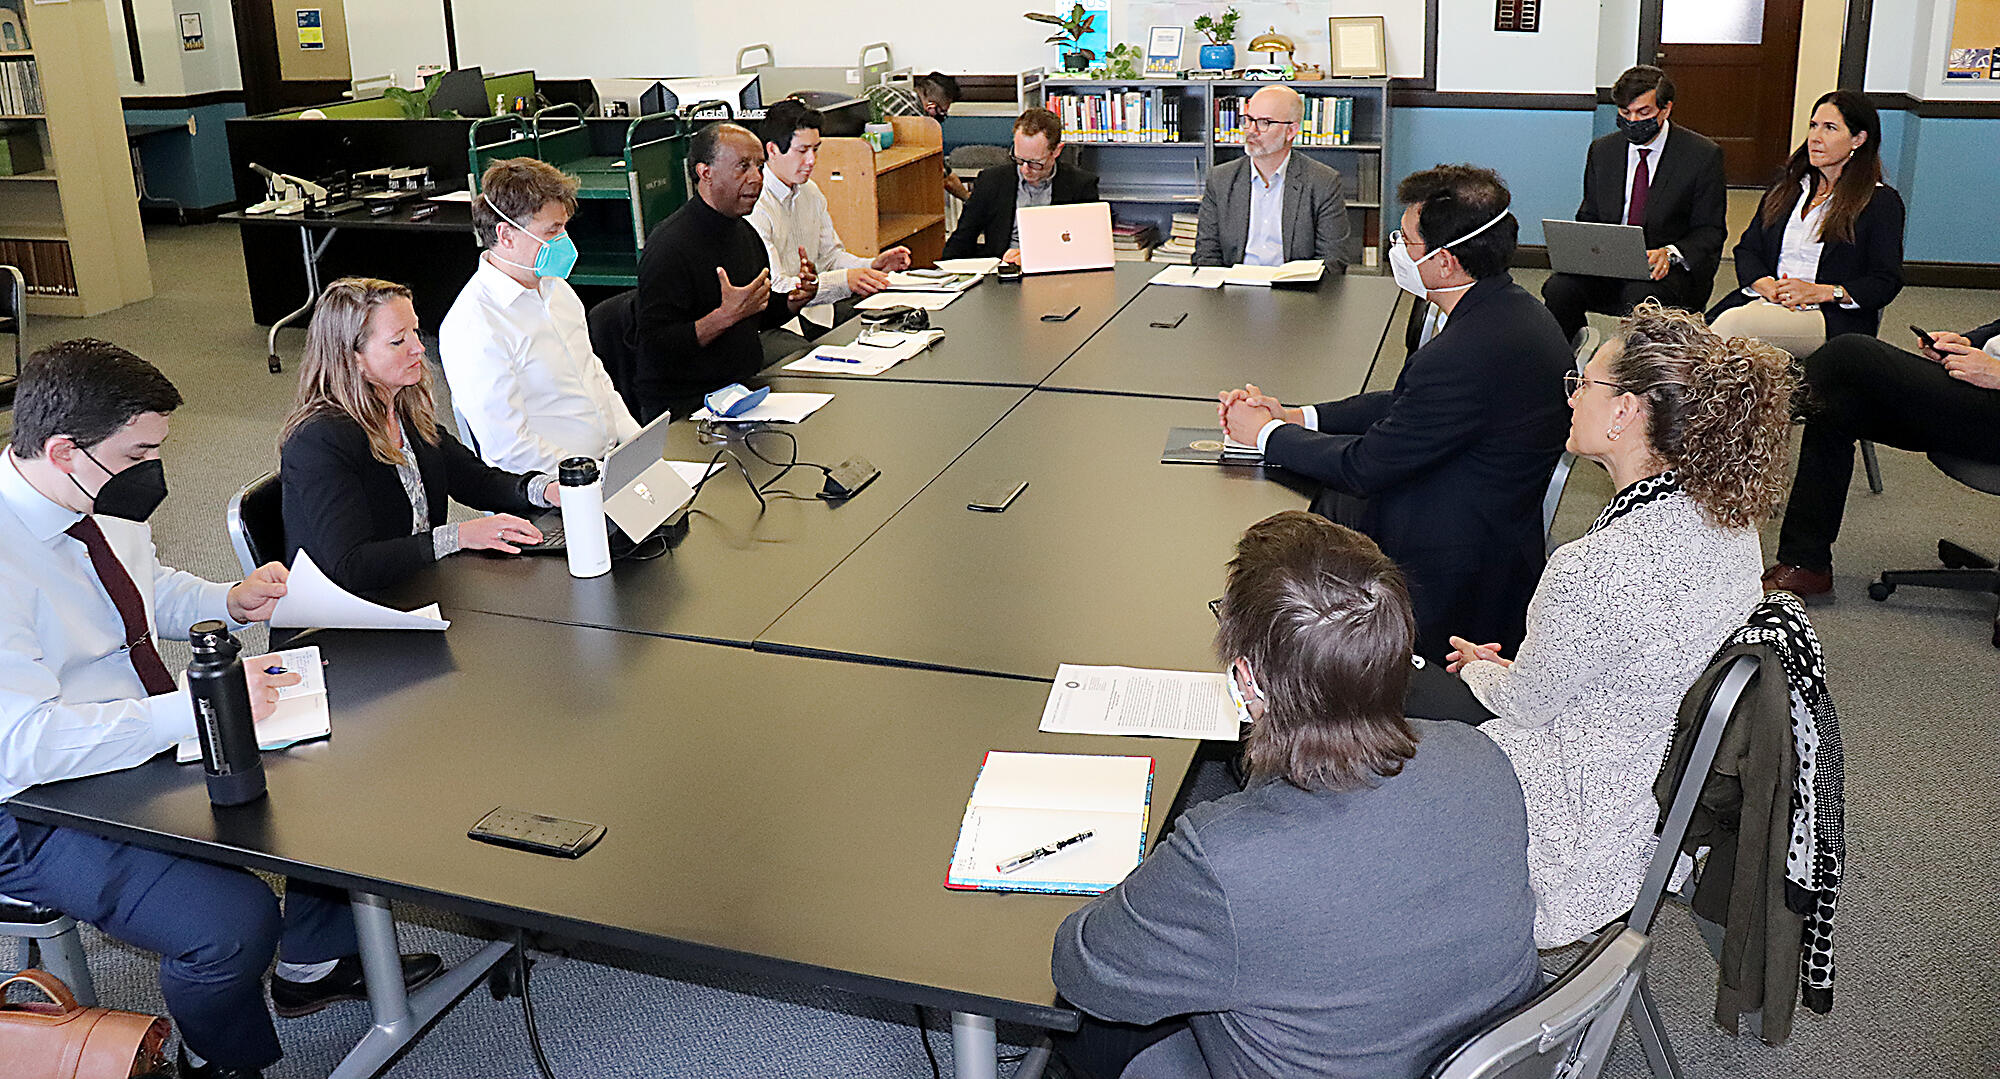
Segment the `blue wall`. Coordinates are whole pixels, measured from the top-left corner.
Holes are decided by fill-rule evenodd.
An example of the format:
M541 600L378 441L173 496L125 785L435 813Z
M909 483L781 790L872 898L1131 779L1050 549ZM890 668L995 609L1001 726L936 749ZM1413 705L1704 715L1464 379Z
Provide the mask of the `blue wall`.
M2000 119L1923 118L1901 110L1882 112L1885 180L1897 188L1906 203L1905 258L1911 261L2000 264L2000 200L1995 200L1992 180L2000 137Z
M1594 136L1595 117L1593 111L1571 110L1392 108L1392 147L1383 186L1392 197L1394 182L1409 173L1441 163L1470 163L1495 169L1509 186L1520 231L1521 244L1543 244L1542 219L1573 219L1582 197L1583 161L1588 144ZM1400 214L1400 206L1387 211Z
M246 115L241 102L201 106L194 109L165 109L125 110L126 123L141 125L170 124L185 125L192 116L196 131L191 135L183 129L144 136L138 144L149 195L154 199L171 201L188 210L210 209L234 203L235 194L225 129L227 119Z

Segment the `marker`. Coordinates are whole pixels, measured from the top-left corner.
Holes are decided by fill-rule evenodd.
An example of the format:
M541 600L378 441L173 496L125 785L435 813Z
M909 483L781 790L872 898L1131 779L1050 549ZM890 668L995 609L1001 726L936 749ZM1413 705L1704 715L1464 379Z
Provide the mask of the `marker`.
M1087 830L1049 845L1030 850L998 864L995 869L1001 873L1011 873L1073 845L1091 838L1094 834L1094 830Z

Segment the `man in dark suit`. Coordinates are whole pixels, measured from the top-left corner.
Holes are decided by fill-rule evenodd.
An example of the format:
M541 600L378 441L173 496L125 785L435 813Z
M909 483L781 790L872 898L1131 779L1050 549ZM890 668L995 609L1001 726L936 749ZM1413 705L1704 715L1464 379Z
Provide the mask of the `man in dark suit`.
M1460 623L1477 623L1486 641L1518 642L1545 557L1539 505L1569 430L1562 375L1573 367L1570 346L1549 311L1507 274L1519 227L1508 211L1512 196L1495 172L1471 166L1449 165L1412 174L1398 186L1403 228L1391 237L1391 259L1399 284L1423 295L1447 315L1443 327L1409 357L1394 388L1305 408L1286 408L1254 386L1221 394L1223 426L1234 439L1259 445L1266 461L1322 483L1315 510L1371 535L1406 573L1416 611L1419 654L1436 660L1449 651L1448 637Z
M1305 107L1300 94L1288 87L1269 85L1252 96L1245 110L1245 156L1213 168L1200 206L1193 264L1198 266L1279 265L1292 260L1322 259L1329 274L1344 272L1351 231L1340 172L1293 148Z
M1649 281L1555 273L1543 285L1543 298L1566 335L1573 336L1583 327L1588 310L1621 317L1646 298L1697 312L1706 306L1726 238L1726 189L1722 151L1713 141L1683 126L1671 124L1675 84L1660 68L1642 64L1623 73L1612 88L1620 130L1592 141L1587 155L1583 200L1576 215L1577 221L1643 225L1652 275Z
M943 251L946 258L997 257L1017 264L1019 260L1019 235L1016 208L1094 202L1099 200L1097 175L1072 165L1058 165L1062 144L1062 121L1047 109L1031 108L1019 115L1012 129L1012 164L984 169L976 178L971 197Z

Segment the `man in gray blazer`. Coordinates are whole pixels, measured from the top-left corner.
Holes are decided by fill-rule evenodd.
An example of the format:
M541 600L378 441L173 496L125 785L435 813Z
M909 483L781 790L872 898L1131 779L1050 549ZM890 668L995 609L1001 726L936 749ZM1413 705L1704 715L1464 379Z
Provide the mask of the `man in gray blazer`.
M1344 272L1351 230L1339 172L1292 148L1305 110L1301 96L1289 87L1269 85L1252 96L1244 108L1245 157L1215 167L1210 173L1200 208L1193 263L1198 266L1273 265L1300 259L1323 259L1330 274Z

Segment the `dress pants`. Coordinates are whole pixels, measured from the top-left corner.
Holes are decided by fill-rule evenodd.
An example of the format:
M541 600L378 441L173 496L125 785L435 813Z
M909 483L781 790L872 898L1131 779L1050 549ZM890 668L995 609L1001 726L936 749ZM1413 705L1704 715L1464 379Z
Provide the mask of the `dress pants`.
M283 1056L263 987L263 975L282 946L282 959L296 963L326 962L359 952L347 894L301 881L288 881L282 915L272 890L250 872L148 850L71 829L21 822L0 810L0 894L57 909L120 940L161 955L160 982L167 1006L190 1052L226 1068L264 1068Z
M1819 309L1794 310L1759 299L1724 312L1715 319L1711 328L1724 338L1751 337L1783 350L1796 359L1810 355L1826 343L1825 317Z
M1937 452L2000 463L2000 390L1982 388L1952 378L1941 365L1867 335L1840 335L1805 358L1805 422L1797 470L1779 536L1777 561L1813 572L1829 572L1852 473L1857 438L1918 452Z
M1542 291L1544 301L1567 337L1573 339L1586 322L1586 313L1594 311L1622 318L1644 300L1655 299L1666 306L1701 311L1708 297L1691 295L1695 284L1687 270L1675 266L1660 280L1636 280L1554 273L1545 281Z

